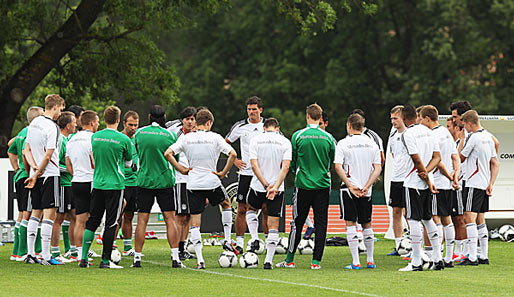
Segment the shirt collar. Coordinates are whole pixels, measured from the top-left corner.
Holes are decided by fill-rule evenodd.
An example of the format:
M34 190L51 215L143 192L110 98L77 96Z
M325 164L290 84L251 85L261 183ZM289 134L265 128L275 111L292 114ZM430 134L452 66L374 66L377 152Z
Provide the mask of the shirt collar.
M319 128L319 125L317 124L307 124L307 127L314 128Z
M152 124L150 125L155 126L161 126L156 122L152 122Z

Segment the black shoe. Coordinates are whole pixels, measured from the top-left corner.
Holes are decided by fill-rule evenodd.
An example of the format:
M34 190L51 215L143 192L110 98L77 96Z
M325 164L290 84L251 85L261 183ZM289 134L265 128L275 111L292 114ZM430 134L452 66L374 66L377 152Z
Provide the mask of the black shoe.
M441 261L435 263L434 266L433 270L444 270L445 266L445 264L443 260L439 260Z
M237 250L238 254L243 254L244 251L242 247L236 245L235 249Z
M78 265L81 268L87 268L90 266L90 262L89 264L88 260L81 259Z
M141 267L141 262L140 260L136 260L136 262L135 260L131 266L133 268L141 268L142 266Z
M199 264L198 262L195 268L196 269L207 269L205 268L205 264L204 262L200 262Z
M260 241L257 239L252 242L250 247L250 251L256 253L256 251L258 251L260 247Z
M28 264L40 264L40 261L35 257L29 254L28 254L25 260L25 263Z
M482 265L482 264L487 265L491 264L489 263L489 259L480 259L479 257L478 262L478 263Z
M445 262L444 265L445 268L454 268L454 264L451 260L450 262Z
M263 264L263 268L269 270L273 269L273 265L270 263L268 262Z
M478 260L472 261L468 259L470 258L467 258L462 261L462 262L457 265L462 266L478 266L479 264Z
M172 263L172 268L186 268L186 266L179 261L173 260Z
M189 259L186 253L187 253L186 251L182 251L180 252L179 253L179 257L180 261L184 261Z
M412 271L423 271L423 265L419 265L419 266L412 265Z
M241 254L238 251L230 241L224 241L222 245L223 249L227 250L228 251L235 253L237 255Z

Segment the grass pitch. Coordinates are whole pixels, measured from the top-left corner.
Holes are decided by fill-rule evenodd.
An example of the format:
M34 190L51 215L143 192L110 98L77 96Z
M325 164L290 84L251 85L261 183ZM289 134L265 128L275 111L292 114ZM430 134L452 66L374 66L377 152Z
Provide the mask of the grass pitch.
M320 295L341 296L455 296L459 295L476 296L514 296L514 244L497 241L490 241L489 252L491 265L481 265L477 267L457 267L443 271L401 272L396 271L407 264L398 257L385 256L392 248L395 243L377 236L380 240L375 244L375 261L378 267L373 270L364 268L360 271L347 271L342 268L351 262L351 258L348 247L326 247L321 270L315 271L310 269L311 256L296 255L296 269L276 268L271 271L261 269L265 255L260 255L259 269L243 269L239 267L226 269L219 268L217 259L222 250L220 246L204 247L207 269L200 271L189 269L171 269L170 250L165 240L147 240L144 248L143 267L139 269L129 268L133 257L124 257L121 263L125 268L120 270L102 270L98 269L99 259L95 258L93 266L88 269L79 269L75 263L62 266L49 266L31 265L8 261L13 245L8 244L0 248L0 296L7 296L201 296L316 296ZM196 264L195 260L189 260L184 263L191 268ZM276 255L274 260L275 264L282 260L284 255ZM101 246L94 244L93 248L97 253L101 253ZM361 255L361 263L365 263L365 255Z

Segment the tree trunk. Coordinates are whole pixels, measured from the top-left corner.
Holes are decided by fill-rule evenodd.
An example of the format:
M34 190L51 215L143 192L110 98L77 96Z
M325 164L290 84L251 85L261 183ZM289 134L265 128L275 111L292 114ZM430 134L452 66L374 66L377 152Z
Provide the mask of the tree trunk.
M86 35L89 28L95 21L102 10L106 0L83 0L74 12L66 21L36 53L29 58L7 82L0 90L0 103L3 107L0 111L0 156L4 158L7 154L7 143L11 136L12 128L16 117L22 105L35 88L44 78L75 45Z

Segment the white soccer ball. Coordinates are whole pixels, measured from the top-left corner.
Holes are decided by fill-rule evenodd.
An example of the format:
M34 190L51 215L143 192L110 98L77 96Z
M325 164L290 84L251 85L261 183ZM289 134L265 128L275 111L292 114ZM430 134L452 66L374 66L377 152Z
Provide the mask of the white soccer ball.
M189 238L186 242L186 249L190 254L194 254L196 253L195 250L194 245L190 239Z
M507 237L507 233L511 233L508 231L514 231L514 227L511 225L504 225L500 227L498 231L501 239L504 241L509 241L509 239Z
M311 255L313 254L314 246L314 241L312 240L306 240L302 239L299 244L298 247L298 251L303 255Z
M509 229L503 233L503 237L505 241L510 242L514 241L514 229Z
M363 253L367 252L367 250L365 244L363 240L359 240L358 249L359 253Z
M111 253L111 261L117 265L121 262L122 256L119 250L117 249L113 249Z
M221 268L230 268L235 266L236 264L237 266L237 257L235 254L235 253L229 251L225 251L221 253L218 259L219 264Z
M259 249L256 251L254 251L255 253L260 255L261 254L264 252L265 248L265 244L263 240L259 239L258 238L259 244ZM252 240L249 240L246 247L246 251L250 251L251 247Z
M257 268L259 260L258 255L252 252L246 252L242 254L242 255L239 259L239 263L242 269L243 268Z
M286 254L288 247L288 238L286 237L280 237L277 244L275 252L277 254Z
M406 238L403 238L400 242L397 248L397 252L402 256L404 256L408 254L408 253L412 251L412 247L411 240Z
M428 255L424 252L422 252L421 257L422 262L423 270L430 270L432 268L434 264Z

